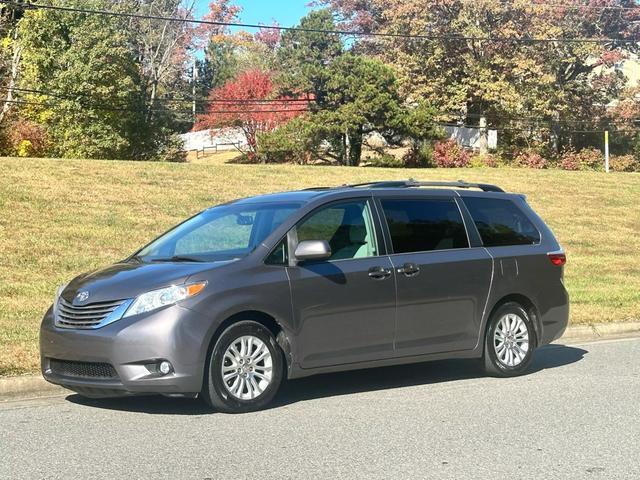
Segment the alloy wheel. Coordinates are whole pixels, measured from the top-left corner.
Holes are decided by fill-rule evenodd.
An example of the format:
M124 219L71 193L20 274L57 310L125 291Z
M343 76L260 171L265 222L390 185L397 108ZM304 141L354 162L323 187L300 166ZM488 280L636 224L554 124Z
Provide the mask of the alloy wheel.
M508 313L501 317L496 326L494 335L493 344L498 361L503 365L511 368L516 367L522 363L528 354L530 346L529 339L529 331L526 323L520 316L514 313Z
M252 400L262 395L271 383L273 371L273 361L270 350L262 340L252 335L248 335L237 338L229 345L224 353L221 372L223 382L228 392L236 398L242 400Z

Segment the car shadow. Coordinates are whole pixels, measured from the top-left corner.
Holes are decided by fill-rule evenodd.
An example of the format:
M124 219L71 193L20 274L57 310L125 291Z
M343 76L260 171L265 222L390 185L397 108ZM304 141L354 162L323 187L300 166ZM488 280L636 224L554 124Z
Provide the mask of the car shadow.
M397 388L457 381L485 377L479 360L442 360L408 365L385 367L318 375L285 382L281 390L269 407L271 409L314 399ZM201 401L192 399L155 396L136 396L108 399L92 399L73 394L67 397L67 401L75 404L110 410L162 415L202 415L214 413ZM589 351L576 347L555 344L543 347L536 351L528 376L544 370L558 368L580 361Z

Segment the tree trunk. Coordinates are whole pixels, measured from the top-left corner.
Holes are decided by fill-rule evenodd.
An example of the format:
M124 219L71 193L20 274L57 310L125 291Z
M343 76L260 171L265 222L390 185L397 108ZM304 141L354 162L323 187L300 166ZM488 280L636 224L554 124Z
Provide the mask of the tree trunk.
M349 165L353 166L357 166L360 164L362 152L363 136L362 130L361 128L356 131L350 134L350 146L351 146L349 154Z
M0 122L1 124L6 115L13 104L13 90L17 82L22 49L17 43L17 29L15 29L13 36L13 46L14 50L12 59L10 77L7 87L7 91L4 103L2 108L0 111Z
M343 145L342 164L348 166L350 161L351 156L351 152L350 137L348 131L348 129L345 129L345 133L343 135Z
M153 117L154 109L156 101L158 86L158 79L153 79L151 86L151 92L148 111L147 114L147 122L146 120L147 126L151 124Z

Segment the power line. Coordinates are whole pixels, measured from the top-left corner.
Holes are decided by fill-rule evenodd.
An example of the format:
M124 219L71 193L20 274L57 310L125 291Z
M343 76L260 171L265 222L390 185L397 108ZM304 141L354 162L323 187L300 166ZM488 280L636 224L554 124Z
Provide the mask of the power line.
M504 120L536 126L546 123L556 126L569 125L582 126L591 122L590 120L570 119L554 119L505 114L501 115L456 112L436 111L434 116L438 117L461 118L486 118L490 121L497 121ZM22 93L32 93L60 99L66 99L77 102L79 98L95 99L90 94L82 93L74 95L65 95L49 91L17 87L4 87L0 86L0 90L11 91ZM276 109L278 100L266 100L270 103L262 104L266 107L274 105L272 109L234 110L211 111L205 113L253 113L264 112L283 113L287 112L310 111L306 109ZM90 108L117 111L145 111L140 109L132 109L131 107L115 108L111 105L107 107L103 104L89 103L84 104L80 101L80 105ZM254 100L250 100L247 104L244 99L237 100L231 99L225 99L226 105L251 105ZM47 106L56 106L61 104L35 102L23 100L24 104L39 104ZM150 108L146 111L165 112L166 110L155 108ZM456 123L450 122L445 126L461 126ZM180 113L180 110L170 109L170 111ZM478 128L475 124L472 128Z
M604 44L612 43L627 44L637 43L639 39L605 38L529 38L507 37L487 37L456 35L435 35L380 32L364 32L353 30L342 30L316 29L300 27L286 27L275 25L268 25L234 22L226 22L206 20L200 20L186 17L182 18L105 10L58 6L29 3L19 3L13 0L0 0L0 4L4 4L19 8L49 10L71 13L89 14L127 18L142 19L223 27L234 27L255 29L315 33L322 33L332 35L362 37L379 37L407 39L432 40L481 41L507 43L511 42L531 44L544 43L581 43Z
M236 114L267 113L285 113L308 112L308 109L262 109L260 110L224 110L208 111L204 114ZM80 104L79 106L83 108L103 111L124 112L130 112L145 113L150 111L157 112L165 112L168 110L156 109L143 109L110 107L98 104ZM60 103L42 102L38 102L23 100L2 100L3 103L34 106L55 107L69 108L72 105L64 105ZM173 113L180 113L193 114L192 110L169 110Z
M496 120L526 121L534 123L549 123L558 125L565 124L570 124L579 125L587 123L594 120L564 119L557 119L538 117L533 117L505 114L501 115L470 113L440 112L436 115L464 118L478 119L485 118L489 121Z
M287 110L237 110L209 111L205 114L231 114L242 115L256 113L304 113L310 111L306 109L291 109ZM487 126L486 130L505 131L518 131L523 132L542 131L550 131L553 127L536 124L535 126L525 127L502 125ZM563 130L564 133L602 133L606 130L619 133L635 133L640 132L640 129L617 129L615 125L609 125L600 129ZM4 103L22 105L48 107L48 108L60 106L68 109L71 105L64 105L47 102L39 102L20 100L5 100ZM82 108L104 111L144 113L148 111L139 109L106 107L101 105L81 105ZM478 129L478 125L472 125L461 123L434 121L434 125L442 127L469 128ZM174 113L192 114L192 110L170 110ZM152 110L157 112L161 112L164 110Z
M194 97L190 98L179 98L168 96L163 96L155 99L155 101L162 102L191 103L195 101L200 104L270 104L308 104L315 103L315 99L306 99L302 98L260 99L253 98L243 99L217 98L213 99L209 98ZM89 98L93 98L91 94L82 92L62 94L42 90L17 87L4 87L0 86L0 90L20 92L23 93L40 94L62 99L76 100L80 97Z
M571 9L598 10L607 10L630 11L638 10L640 6L628 7L623 6L619 5L609 6L599 5L589 5L573 3L567 4L558 3L541 1L537 1L533 0L535 1L529 5L533 7L538 6L542 6L561 10L564 9ZM508 4L510 0L506 0L503 4Z

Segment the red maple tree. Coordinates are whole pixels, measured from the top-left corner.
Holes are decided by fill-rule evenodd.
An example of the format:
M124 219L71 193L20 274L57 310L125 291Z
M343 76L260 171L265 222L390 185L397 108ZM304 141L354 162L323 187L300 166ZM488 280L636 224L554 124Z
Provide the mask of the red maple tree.
M209 128L230 127L234 126L241 128L245 135L249 151L248 157L255 160L258 148L257 139L258 134L271 131L283 124L307 111L309 100L301 97L280 97L274 98L274 85L270 73L256 69L240 73L237 78L210 92L208 99L209 103L206 113L199 116L193 130L201 130Z

